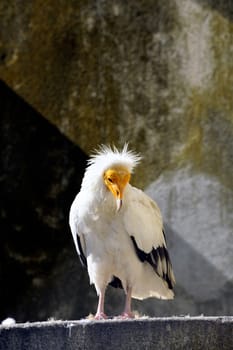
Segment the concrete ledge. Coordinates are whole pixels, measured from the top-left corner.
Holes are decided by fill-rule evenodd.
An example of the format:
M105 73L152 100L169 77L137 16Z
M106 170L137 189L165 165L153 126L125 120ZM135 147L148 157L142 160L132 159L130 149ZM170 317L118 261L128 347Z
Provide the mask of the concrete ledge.
M233 317L175 317L173 318L144 318L124 321L115 319L103 321L82 320L78 321L54 321L33 323L17 324L10 326L0 326L0 350L67 350L124 349L145 350L156 349L183 349L206 349L226 350L233 349Z

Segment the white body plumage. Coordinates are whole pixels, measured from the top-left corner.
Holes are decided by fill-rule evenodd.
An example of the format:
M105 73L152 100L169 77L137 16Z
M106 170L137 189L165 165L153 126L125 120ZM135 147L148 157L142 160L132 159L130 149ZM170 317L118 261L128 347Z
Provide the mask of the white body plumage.
M98 295L104 294L106 286L111 282L119 286L120 282L126 293L130 292L130 296L139 299L154 297L165 299L173 298L173 286L175 281L169 257L167 251L161 214L157 204L142 191L132 186L127 182L124 187L121 207L117 211L116 200L103 179L105 172L109 169L125 169L130 175L140 158L132 152L128 151L126 146L121 152L111 148L103 147L100 151L90 159L80 190L71 207L70 214L70 226L76 248L82 262L87 265L90 280L95 286ZM103 306L100 310L103 314Z

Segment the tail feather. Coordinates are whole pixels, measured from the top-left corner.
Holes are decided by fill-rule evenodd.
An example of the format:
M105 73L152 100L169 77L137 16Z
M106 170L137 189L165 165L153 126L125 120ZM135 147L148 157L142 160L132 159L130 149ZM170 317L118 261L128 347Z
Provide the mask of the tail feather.
M169 288L167 283L160 277L156 274L154 270L149 264L145 263L139 278L135 283L133 287L132 293L132 297L136 299L140 299L140 300L151 297L154 297L162 299L172 299L174 298L174 294L173 290Z

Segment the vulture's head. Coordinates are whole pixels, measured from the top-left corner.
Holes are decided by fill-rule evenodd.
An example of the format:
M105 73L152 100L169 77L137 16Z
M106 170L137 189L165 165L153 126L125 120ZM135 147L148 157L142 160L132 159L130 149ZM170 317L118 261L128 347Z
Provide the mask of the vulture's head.
M127 168L121 165L117 165L119 166L114 166L110 168L109 168L105 171L103 176L104 182L106 186L111 192L115 198L116 199L117 207L117 211L119 211L122 205L123 193L126 186L129 182L130 180L131 174Z
M98 149L94 155L92 155L88 163L88 167L85 176L85 183L91 181L95 178L98 185L101 187L101 185L105 187L112 195L115 198L116 202L117 211L120 210L124 196L124 190L127 185L130 181L131 175L135 167L139 162L141 158L140 156L132 151L129 151L126 144L121 151L118 150L114 147L112 148L108 146L101 146L99 150Z

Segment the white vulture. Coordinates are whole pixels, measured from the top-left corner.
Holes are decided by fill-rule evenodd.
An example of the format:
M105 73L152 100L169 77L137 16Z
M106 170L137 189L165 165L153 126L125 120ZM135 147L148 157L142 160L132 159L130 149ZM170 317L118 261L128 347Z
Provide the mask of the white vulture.
M131 298L142 299L150 297L155 297L163 299L170 299L174 297L173 289L175 280L166 244L161 213L156 203L141 190L130 185L129 181L134 168L140 160L140 156L129 150L126 144L121 151L104 145L89 159L87 168L84 175L80 191L72 203L69 221L76 249L79 255L82 264L87 267L91 285L94 283L99 299L95 319L103 319L107 317L104 312L104 302L106 286L110 285L124 289L126 296L125 308L122 317L127 318L133 317L131 309Z

